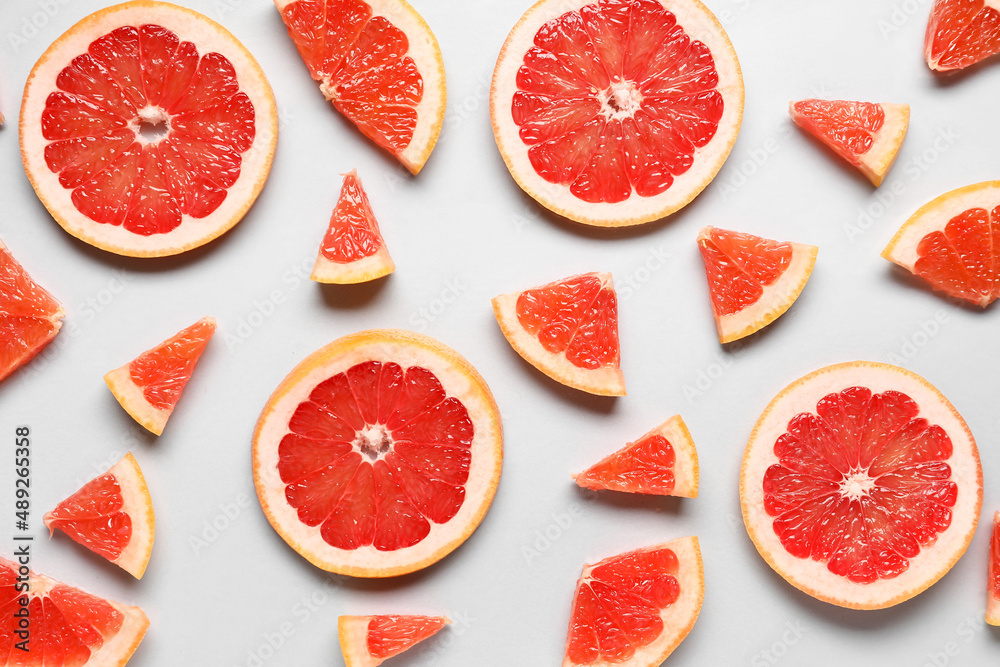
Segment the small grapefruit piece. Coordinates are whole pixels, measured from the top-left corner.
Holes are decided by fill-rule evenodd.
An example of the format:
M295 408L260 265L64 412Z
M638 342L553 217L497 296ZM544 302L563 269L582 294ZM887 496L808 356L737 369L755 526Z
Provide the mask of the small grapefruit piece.
M263 187L270 170L277 137L277 114L274 96L262 70L244 46L223 27L195 11L164 2L137 0L103 9L81 20L52 44L35 65L25 87L20 118L21 155L28 178L45 207L67 232L94 246L126 256L145 257L173 255L203 245L227 231L243 217Z
M54 338L61 328L64 311L58 301L48 292L35 282L13 257L5 245L0 240L0 381L31 359Z
M589 273L571 277L519 292L497 296L492 301L495 316L505 337L520 355L539 370L562 384L594 394L616 396L625 394L624 379L620 367L617 298L610 273Z
M328 229L322 243L310 279L323 283L351 284L370 281L384 276L394 271L395 267L386 247L365 191L355 169L344 176L338 201L331 217Z
M799 243L779 242L743 233L707 227L699 232L698 243L705 266L714 317L720 342L727 343L747 336L763 328L778 318L795 302L811 275L818 251L817 247Z
M925 37L925 59L931 70L941 71L962 69L1000 52L1000 7L991 0L935 0L929 19Z
M851 609L877 609L892 606L919 594L945 574L965 551L975 531L982 502L982 471L975 441L963 419L945 397L920 376L886 364L858 361L821 368L786 387L767 407L754 428L744 454L740 479L741 510L749 535L766 562L793 586L820 600Z
M990 544L988 564L987 605L985 619L988 624L995 626L1000 626L1000 512L996 512L994 516Z
M353 616L345 615L338 618L339 639L341 648L347 667L376 667L386 660L403 652L440 631L450 620L445 616L390 615Z
M138 579L142 578L152 551L155 527L155 520L151 498L140 467L132 454L129 453L106 473L92 480L44 515L44 522L52 534L57 527L72 539L124 569Z
M697 452L689 431L680 415L675 415L634 442L633 441L573 478L580 487L597 490L613 490L634 493L665 495L693 498L697 496L699 479Z
M107 373L104 378L115 397L125 410L141 425L156 435L161 434L195 368L197 362L215 331L216 323L213 317L206 317L179 332L171 338L148 350L124 366Z
M394 156L413 174L417 174L426 162L439 136L446 106L446 86L442 55L436 38L424 19L404 0L274 0L291 37L324 96L366 136Z
M1000 181L989 181L956 189L938 197L922 207L905 222L883 251L882 256L929 282L932 287L948 295L985 308L1000 295Z
M575 593L563 667L626 665L630 667L658 667L691 631L700 611L704 595L703 565L697 537L691 536L610 557L596 564L585 566Z
M724 163L736 139L743 116L744 90L741 70L731 42L715 16L699 0L539 0L514 26L501 50L493 76L490 100L491 120L498 148L514 179L522 189L548 209L575 221L596 226L634 225L657 220L685 206L707 186Z
M862 102L837 100L806 99L790 103L789 112L794 122L817 138L848 162L856 167L876 186L880 185L894 162L907 132L910 112L908 104Z
M321 569L359 577L390 577L419 570L439 560L463 543L481 522L492 501L499 479L503 453L501 417L491 392L478 372L460 354L429 337L401 330L368 330L340 338L306 358L279 385L262 411L253 436L253 468L256 491L266 517L281 537L305 558Z
M18 565L0 556L0 618L5 619L0 635L0 655L6 656L4 664L13 666L70 665L82 667L122 667L127 663L144 636L149 624L148 618L141 609L101 598L34 572L28 574L28 591L18 588L24 581L19 578ZM16 647L24 639L16 634L19 629L15 614L26 601L30 622L27 653Z

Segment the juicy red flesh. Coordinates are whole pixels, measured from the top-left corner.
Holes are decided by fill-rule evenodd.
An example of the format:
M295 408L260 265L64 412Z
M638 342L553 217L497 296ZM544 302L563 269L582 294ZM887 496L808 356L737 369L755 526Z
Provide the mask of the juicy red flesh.
M442 629L445 625L445 620L439 617L415 616L373 616L369 622L367 640L367 647L371 656L376 659L385 659L395 656L421 641L430 637Z
M795 102L793 106L793 118L795 122L829 145L840 155L852 163L857 164L860 156L868 152L874 144L874 137L882 128L885 118L883 106L874 103L853 101L809 99Z
M671 494L675 485L674 465L676 456L671 443L660 434L652 434L628 446L625 450L618 452L588 469L575 479L578 484L586 488L593 488L619 490L628 492L652 494Z
M1000 12L995 7L987 6L983 0L936 0L929 20L925 37L925 57L932 69L945 71L964 68L1000 52Z
M1000 600L1000 517L994 517L994 523L990 545L988 590L994 598Z
M972 208L961 213L950 220L943 230L933 231L923 237L917 247L917 259L914 266L914 273L924 278L934 287L950 295L980 306L986 306L1000 296L1000 205L990 212L981 208Z
M47 291L35 282L2 244L0 244L0 380L28 361L57 334L61 326L60 317L60 305Z
M853 387L826 396L817 403L816 413L802 413L792 419L773 447L780 462L767 469L763 482L765 511L774 518L773 528L785 549L792 555L825 563L830 571L860 585L895 577L908 570L910 561L949 527L958 492L948 461L952 454L952 441L943 429L918 416L919 406L908 396L896 390L875 394L865 387Z
M109 560L116 560L128 544L132 534L132 525L130 517L123 510L124 503L119 483L113 475L105 474L89 482L45 516L45 523L50 529L59 528L75 541Z
M712 228L708 238L699 239L699 247L704 261L713 309L718 316L736 313L757 302L763 293L764 288L774 283L788 269L793 253L792 246L752 235Z
M345 176L337 204L333 212L328 229L321 246L321 254L330 261L340 263L349 263L375 254L383 244L378 225L373 213L366 193L356 173L352 171Z
M183 330L171 338L141 355L128 364L130 379L141 389L146 400L157 410L172 410L178 401L185 386L190 379L196 364L216 329L215 322L202 320Z

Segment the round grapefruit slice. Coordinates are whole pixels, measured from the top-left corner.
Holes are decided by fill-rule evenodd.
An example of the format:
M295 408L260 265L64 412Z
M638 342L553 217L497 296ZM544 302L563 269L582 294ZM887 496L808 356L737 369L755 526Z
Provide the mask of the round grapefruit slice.
M982 502L982 470L974 438L957 410L926 380L904 369L880 363L856 361L826 367L797 380L772 400L754 427L744 455L740 480L742 513L749 534L763 558L792 585L813 597L839 606L858 609L878 609L898 604L920 593L944 575L965 551L974 533Z
M342 616L338 618L339 639L341 648L347 667L376 667L386 660L399 654L440 631L450 620L442 615L437 617L410 615L375 615L371 616Z
M61 328L64 311L58 301L48 292L34 281L10 253L6 246L0 240L0 381L31 359L53 339Z
M698 492L699 472L697 454L693 440L680 415L675 415L662 424L620 450L608 456L583 472L573 477L582 488L695 498Z
M27 568L0 557L0 615L4 620L0 637L0 655L5 656L7 665L75 665L93 667L122 667L127 663L141 641L149 625L148 619L141 609L100 598L42 575L29 572ZM17 612L26 608L28 612L28 628L23 626ZM28 591L22 589L26 577Z
M701 608L704 595L704 582L702 560L697 538L692 536L614 556L584 568L575 593L563 667L626 665L630 667L658 667L691 631Z
M173 255L205 244L237 224L253 203L268 177L277 138L277 117L275 99L261 68L240 42L221 26L197 12L164 2L138 0L103 9L81 20L51 45L33 68L25 88L20 117L21 154L27 175L43 204L66 231L92 245L122 255L142 257Z
M965 68L1000 52L1000 8L991 0L936 0L932 8L925 36L925 59L931 70L946 71Z
M1000 512L996 512L994 516L990 544L988 562L987 605L985 619L988 624L995 626L1000 626Z
M922 207L906 221L882 252L882 256L928 281L933 288L953 297L983 307L993 302L1000 294L1000 181L990 181L964 187L945 193Z
M498 296L492 300L494 313L504 335L516 351L536 368L562 384L594 394L617 396L625 394L624 379L620 367L617 299L610 273L589 273L571 277L527 290Z
M142 578L152 551L155 527L155 521L151 498L141 470L133 455L129 453L106 473L92 480L44 515L44 522L52 534L57 527L72 539L124 569L138 579Z
M502 463L502 428L498 409L488 386L475 369L455 351L426 336L399 330L369 330L340 338L305 359L280 384L263 409L253 437L253 467L255 487L265 515L284 541L315 565L326 570L358 577L388 577L420 570L444 557L467 539L482 520L495 494Z
M310 279L323 283L351 284L370 281L384 276L394 271L395 267L386 247L365 191L355 169L344 176L338 201L331 217L327 232L323 240Z
M125 410L141 425L156 435L161 435L164 428L194 370L196 364L216 329L215 318L206 317L179 332L169 339L145 352L124 366L107 373L104 378L112 393Z
M798 243L773 241L749 234L707 227L699 232L698 243L705 266L714 317L720 342L727 343L747 336L763 328L781 316L795 302L811 275L818 251L817 247Z
M543 206L576 222L600 226L635 225L659 219L685 206L712 181L730 152L740 128L744 102L743 76L730 40L713 14L699 0L540 0L519 20L504 43L494 72L491 89L491 118L497 145L516 183Z
M436 38L422 17L404 0L274 0L291 37L324 96L367 137L396 157L411 173L417 174L426 162L439 136L446 106L446 86L442 55Z
M841 157L859 169L876 187L880 185L894 162L907 132L910 111L908 104L879 103L834 100L806 99L790 103L789 112L794 122L817 138Z

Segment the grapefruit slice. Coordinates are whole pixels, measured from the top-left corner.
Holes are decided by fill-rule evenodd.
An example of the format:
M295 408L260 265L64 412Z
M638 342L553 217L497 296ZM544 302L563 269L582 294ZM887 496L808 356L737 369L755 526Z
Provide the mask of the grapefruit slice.
M1000 181L990 181L963 187L943 194L922 207L905 222L883 251L882 256L929 282L932 287L950 296L985 308L1000 295Z
M52 534L57 527L75 541L119 566L138 579L142 578L152 551L155 527L155 521L151 498L141 470L132 454L129 453L106 473L90 481L44 516L44 522Z
M617 396L625 394L624 378L620 368L617 299L610 273L589 273L571 277L526 290L498 296L492 300L495 316L505 337L520 355L539 370L562 384L594 394Z
M925 59L931 70L946 71L965 68L1000 52L1000 7L991 0L936 0L932 8L925 36Z
M685 206L707 186L724 163L736 139L743 116L744 90L741 70L731 42L715 16L697 0L546 0L538 2L516 23L501 50L493 76L490 101L492 125L499 150L517 184L543 206L574 221L597 226L635 225L659 219ZM630 25L643 25L643 30L630 30Z
M396 157L411 173L417 174L426 162L439 136L446 106L446 86L442 55L436 38L422 17L404 0L274 0L291 37L324 96L367 137Z
M6 656L6 665L73 665L92 667L122 667L127 663L141 641L149 625L148 619L141 609L100 598L42 575L20 569L17 564L0 557L0 618L4 619L0 639L0 655ZM29 615L29 625L27 629L19 625L18 611L26 607ZM17 644L26 640L28 652L23 651ZM23 591L23 576L27 578L28 591Z
M440 631L450 620L443 616L392 615L350 616L338 617L339 641L347 667L376 667L386 660L403 652Z
M394 271L395 267L386 247L365 191L355 169L344 176L338 201L331 217L328 229L322 243L310 278L316 282L346 284L370 281L384 276Z
M994 515L988 562L987 605L985 619L988 624L995 626L1000 626L1000 512L996 512Z
M0 381L31 359L54 338L61 328L64 311L58 301L48 292L35 282L13 257L5 245L0 240Z
M699 232L698 243L705 266L714 317L720 342L727 343L740 339L765 327L786 312L798 297L811 275L818 251L818 247L798 243L773 241L749 234L707 227Z
M792 585L820 600L847 608L876 609L892 606L919 594L943 576L965 551L975 531L982 502L982 470L974 438L957 410L926 380L906 370L881 363L855 361L822 368L794 382L771 401L753 429L743 460L740 481L741 510L749 535L766 562Z
M270 170L277 137L277 111L272 91L260 67L243 45L222 26L194 11L163 2L136 0L98 11L77 23L51 45L33 68L25 88L20 117L21 155L27 175L43 204L67 232L96 247L126 256L145 257L173 255L203 245L230 229L243 217L261 190Z
M584 568L575 593L563 667L625 665L632 667L658 667L692 630L705 596L702 560L697 538L692 536L614 556Z
M578 475L573 476L576 482L582 488L695 498L698 492L699 472L697 454L693 440L681 416L675 415L662 424L620 450L608 456Z
M104 378L112 393L125 410L141 425L156 435L161 434L195 368L197 362L215 331L216 325L214 318L206 317L179 332L171 338L148 350L124 366L107 373Z
M253 437L253 472L258 498L271 525L288 544L316 566L326 570L358 577L389 577L416 571L438 561L466 540L482 520L495 494L502 463L502 428L498 409L488 386L476 370L455 351L426 336L399 330L368 330L340 338L305 359L281 383L264 406Z
M790 103L789 112L794 122L817 138L841 157L859 169L876 187L880 185L894 162L907 132L910 112L908 104L880 103L834 100L806 99Z

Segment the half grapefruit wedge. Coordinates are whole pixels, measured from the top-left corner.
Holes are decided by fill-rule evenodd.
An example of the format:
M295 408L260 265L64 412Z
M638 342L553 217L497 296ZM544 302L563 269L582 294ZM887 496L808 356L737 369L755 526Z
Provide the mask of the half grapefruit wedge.
M338 618L339 641L347 667L376 667L388 659L400 654L440 631L451 620L442 616L437 617L410 615L374 615L372 616L342 616Z
M947 71L965 68L1000 52L1000 8L994 0L935 0L930 15L925 36L925 59L931 70Z

